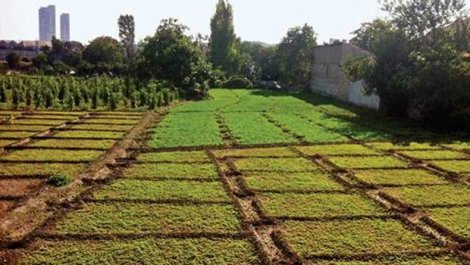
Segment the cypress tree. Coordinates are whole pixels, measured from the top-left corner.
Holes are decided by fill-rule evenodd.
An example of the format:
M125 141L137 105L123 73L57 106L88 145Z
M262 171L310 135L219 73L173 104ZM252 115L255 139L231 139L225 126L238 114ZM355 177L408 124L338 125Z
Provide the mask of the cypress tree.
M0 86L0 102L5 103L7 100L6 91L6 87L5 89L6 84L4 83L3 82Z
M12 105L16 108L17 108L20 102L20 98L18 90L15 88L13 88L12 91Z

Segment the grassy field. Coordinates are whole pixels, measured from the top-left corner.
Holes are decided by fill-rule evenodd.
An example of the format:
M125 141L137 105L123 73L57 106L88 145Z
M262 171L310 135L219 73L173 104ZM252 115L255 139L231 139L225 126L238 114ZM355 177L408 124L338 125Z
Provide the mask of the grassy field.
M347 264L373 265L379 264L468 264L468 245L470 241L470 176L470 141L463 136L440 135L417 128L404 121L386 119L375 113L309 94L236 89L213 89L209 100L178 104L143 137L143 146L134 148L132 157L111 168L108 181L89 184L92 188L77 204L63 209L33 234L27 244L17 247L0 249L0 258L13 255L18 264ZM15 124L0 125L0 148L5 147L4 153L0 155L0 201L25 198L43 190L54 189L44 182L51 176L64 175L76 178L113 148L140 120L139 113L104 113L87 116L83 113L62 113L46 112L31 114L18 112ZM7 185L24 187L24 193L9 189Z

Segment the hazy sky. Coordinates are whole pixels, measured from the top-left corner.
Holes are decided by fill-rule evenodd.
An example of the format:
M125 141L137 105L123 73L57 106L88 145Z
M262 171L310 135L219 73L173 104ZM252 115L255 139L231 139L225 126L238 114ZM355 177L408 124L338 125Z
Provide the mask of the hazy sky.
M117 37L117 19L120 14L133 14L136 20L136 35L139 40L153 33L162 18L175 17L191 28L191 33L210 34L210 19L214 11L217 0L0 0L0 39L10 39L15 40L26 39L31 40L38 39L38 8L52 3L56 5L57 34L59 34L59 15L64 12L71 13L71 38L86 43L97 36L106 35ZM331 38L349 39L349 33L358 27L362 23L383 15L377 0L231 0L234 10L236 34L244 40L255 40L270 43L278 43L290 27L307 23L313 26L319 37L320 42L327 41Z

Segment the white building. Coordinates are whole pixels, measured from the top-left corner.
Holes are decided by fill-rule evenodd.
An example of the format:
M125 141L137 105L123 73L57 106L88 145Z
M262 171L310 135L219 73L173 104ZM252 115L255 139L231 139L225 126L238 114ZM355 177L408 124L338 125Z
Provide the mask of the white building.
M60 26L61 40L64 42L69 42L70 40L70 15L67 13L63 13L65 14L61 14L60 19Z
M51 41L54 36L56 36L56 27L55 6L53 5L48 5L50 6L40 8L39 11L39 37L40 41Z

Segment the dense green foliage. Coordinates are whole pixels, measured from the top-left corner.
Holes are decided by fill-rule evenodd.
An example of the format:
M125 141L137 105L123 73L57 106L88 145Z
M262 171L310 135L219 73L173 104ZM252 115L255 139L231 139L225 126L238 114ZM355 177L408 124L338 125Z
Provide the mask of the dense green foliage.
M119 36L121 40L121 43L125 50L126 60L130 63L133 58L135 53L135 24L134 17L131 15L121 15L118 20L119 32Z

